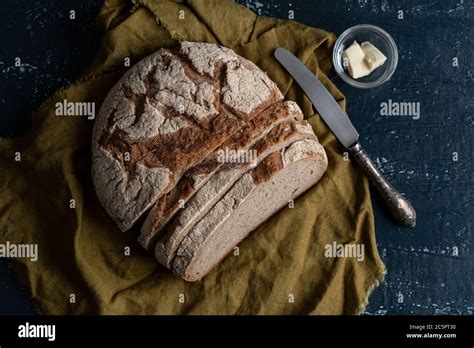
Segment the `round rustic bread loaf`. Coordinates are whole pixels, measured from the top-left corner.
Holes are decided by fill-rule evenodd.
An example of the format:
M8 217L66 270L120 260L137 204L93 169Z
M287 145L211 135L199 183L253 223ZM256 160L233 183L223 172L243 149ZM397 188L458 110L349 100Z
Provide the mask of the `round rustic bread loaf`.
M257 115L283 99L282 94L268 76L253 63L239 56L229 49L212 44L183 42L173 49L161 49L137 63L113 87L102 104L94 126L92 141L92 177L99 200L107 212L123 232L128 229L163 195L170 191L188 169L199 163L227 139Z

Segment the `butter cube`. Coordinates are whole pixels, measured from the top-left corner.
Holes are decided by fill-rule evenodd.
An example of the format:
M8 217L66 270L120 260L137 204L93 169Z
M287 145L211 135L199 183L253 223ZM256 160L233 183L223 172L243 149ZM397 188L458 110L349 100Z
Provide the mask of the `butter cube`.
M349 73L352 78L357 79L369 75L371 71L366 64L365 55L359 44L355 40L354 43L347 48L342 54L343 62Z
M363 42L360 46L365 56L365 60L367 65L371 72L384 64L387 58L384 54L373 45L370 42L366 41L367 42Z

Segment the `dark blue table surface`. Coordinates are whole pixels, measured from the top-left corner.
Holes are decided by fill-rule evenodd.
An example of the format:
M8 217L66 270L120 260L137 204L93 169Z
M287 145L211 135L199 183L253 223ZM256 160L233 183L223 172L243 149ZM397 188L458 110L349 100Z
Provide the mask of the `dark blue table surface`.
M373 292L365 314L474 314L474 261L473 257L474 183L471 162L473 157L474 97L473 73L474 65L474 2L470 0L402 0L398 1L378 0L261 1L240 0L258 14L287 18L290 10L294 11L295 20L339 34L354 24L369 23L381 26L393 36L398 46L400 59L398 68L392 80L380 87L369 90L359 90L346 85L332 73L333 80L348 98L348 113L361 136L361 141L386 176L411 199L418 212L418 223L415 229L400 228L391 221L376 193L372 192L379 250L388 270L385 282ZM3 0L0 9L0 136L19 135L29 130L31 112L54 91L76 80L93 57L99 37L94 20L102 3L95 0L72 1L46 0ZM35 312L27 293L17 284L5 261L0 259L0 314L26 314ZM403 102L420 102L421 118L380 116L380 104L389 100ZM69 10L76 10L76 20L69 20ZM15 67L15 57L21 58L21 67Z

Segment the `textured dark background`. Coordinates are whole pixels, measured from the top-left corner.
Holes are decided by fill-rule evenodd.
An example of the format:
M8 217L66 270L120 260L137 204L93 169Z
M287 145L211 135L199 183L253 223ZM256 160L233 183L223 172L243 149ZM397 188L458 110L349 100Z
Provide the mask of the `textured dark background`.
M359 90L346 85L334 75L334 81L347 97L349 114L361 136L361 141L388 178L411 199L418 212L418 226L414 229L403 229L391 222L375 192L373 196L379 250L388 270L385 282L373 292L365 314L474 314L474 260L473 256L474 184L471 162L473 156L474 98L473 70L474 4L473 0L407 0L399 1L377 0L322 0L316 1L240 0L258 14L287 18L290 10L294 10L295 20L339 34L352 25L364 23L379 25L391 33L398 45L400 59L398 68L391 81L375 89ZM93 57L99 38L94 19L102 3L97 0L68 1L52 0L1 0L0 14L0 136L17 135L28 131L31 113L50 94L76 80ZM4 260L0 260L0 314L25 314L35 313L26 292L19 287ZM421 118L380 116L380 103L389 101L421 102ZM76 10L76 20L70 20L68 12ZM15 57L20 57L22 66L14 67ZM453 161L453 152L458 152L459 161ZM459 62L459 67L452 66L455 56ZM398 19L399 10L403 11L403 20Z

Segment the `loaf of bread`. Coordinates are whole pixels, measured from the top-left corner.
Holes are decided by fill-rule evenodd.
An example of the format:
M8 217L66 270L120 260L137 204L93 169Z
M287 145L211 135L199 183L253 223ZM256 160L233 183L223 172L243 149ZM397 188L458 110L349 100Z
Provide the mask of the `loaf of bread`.
M161 49L137 63L113 87L102 104L95 122L92 139L92 178L99 200L121 231L126 231L142 220L138 242L149 251L153 250L158 261L186 280L192 281L200 279L259 224L317 182L326 171L327 158L310 125L305 120L296 102L283 101L283 96L273 81L253 63L235 54L232 50L214 44L182 42L173 49ZM232 161L222 156L229 153L254 154L252 161Z

